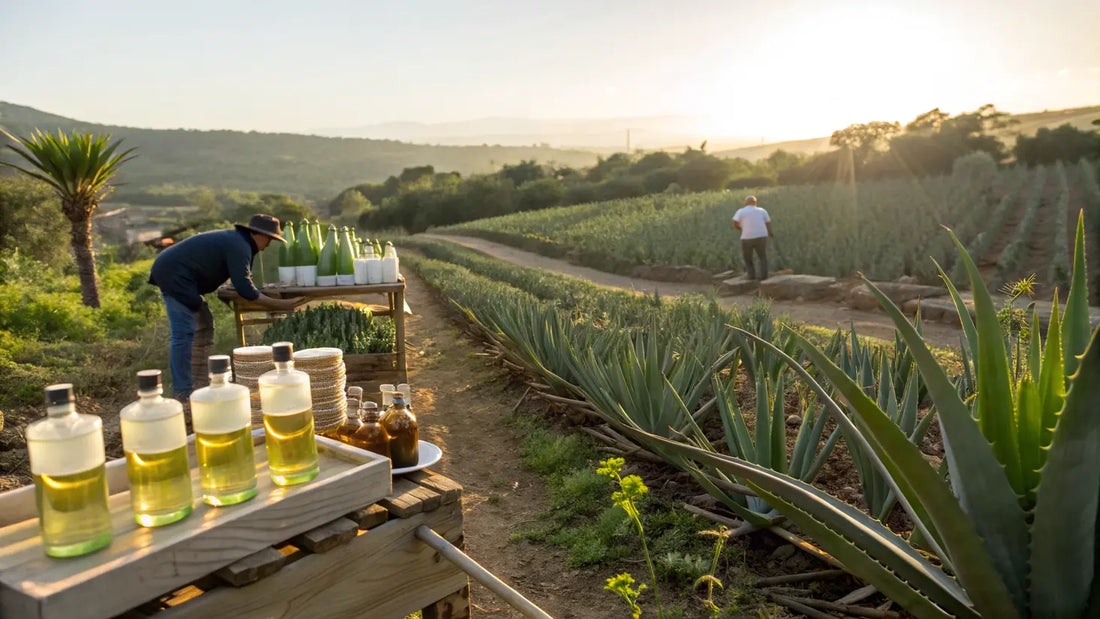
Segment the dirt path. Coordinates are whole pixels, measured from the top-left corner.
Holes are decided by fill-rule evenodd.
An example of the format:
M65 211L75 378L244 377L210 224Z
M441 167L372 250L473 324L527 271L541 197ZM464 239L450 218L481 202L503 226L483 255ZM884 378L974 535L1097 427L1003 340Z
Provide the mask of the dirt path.
M710 285L661 282L633 278L604 272L474 237L426 234L420 236L449 241L521 266L543 269L584 279L601 286L619 288L650 294L658 292L663 296L676 296L688 293L706 294L714 290ZM858 334L892 340L894 331L893 324L884 314L852 309L837 303L818 302L772 301L774 314L785 315L794 321L830 328L841 327L847 329L853 322ZM925 322L924 329L926 339L938 346L958 346L960 330L955 323ZM753 295L721 296L720 303L725 307L749 305L757 298Z
M506 423L522 391L514 388L508 375L475 355L482 348L462 334L446 312L440 298L413 272L406 272L408 303L415 314L407 319L408 366L422 438L442 447L445 457L434 469L464 485L464 533L466 553L556 618L623 617L623 609L602 586L611 573L567 569L564 554L546 547L511 541L509 536L536 519L548 502L540 477L521 468L522 435ZM475 615L499 617L523 616L475 583L471 594Z

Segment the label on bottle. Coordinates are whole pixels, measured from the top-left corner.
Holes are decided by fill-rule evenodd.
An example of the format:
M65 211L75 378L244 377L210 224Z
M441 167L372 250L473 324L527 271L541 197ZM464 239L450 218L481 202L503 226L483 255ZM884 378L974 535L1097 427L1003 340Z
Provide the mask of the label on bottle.
M35 475L55 476L72 475L86 471L104 464L105 460L104 444L102 432L98 430L87 434L61 440L36 441L28 440L28 451L31 473Z
M312 409L312 402L310 386L307 375L307 381L291 384L266 384L261 382L259 386L263 414L278 416L297 414Z

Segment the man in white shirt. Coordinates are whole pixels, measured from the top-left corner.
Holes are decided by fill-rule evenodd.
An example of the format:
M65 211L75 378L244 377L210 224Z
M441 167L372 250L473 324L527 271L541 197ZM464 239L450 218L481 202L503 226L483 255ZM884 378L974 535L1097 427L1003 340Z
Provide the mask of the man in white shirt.
M773 235L769 216L766 210L756 206L757 200L753 195L745 198L745 206L737 210L732 219L732 226L741 232L741 250L749 279L758 279L763 280L768 278L768 270L766 253L767 239ZM759 256L761 264L761 276L757 278L754 263L754 252Z

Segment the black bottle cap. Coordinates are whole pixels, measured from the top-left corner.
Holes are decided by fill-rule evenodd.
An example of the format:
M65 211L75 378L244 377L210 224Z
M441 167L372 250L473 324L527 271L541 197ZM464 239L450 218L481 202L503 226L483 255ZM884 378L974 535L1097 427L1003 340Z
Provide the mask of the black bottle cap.
M279 342L272 345L273 357L273 361L277 363L282 362L289 362L293 361L293 344L290 342Z
M210 374L223 374L229 372L230 364L230 357L226 355L214 355L209 357L208 358L208 368Z
M403 397L399 392L395 392L392 402L393 405L398 405L405 406L405 401Z
M161 370L157 369L151 370L142 370L137 373L138 379L138 388L139 392L153 392L162 390L161 374Z
M74 402L73 385L69 383L58 384L50 385L45 388L46 401L48 406L62 405Z

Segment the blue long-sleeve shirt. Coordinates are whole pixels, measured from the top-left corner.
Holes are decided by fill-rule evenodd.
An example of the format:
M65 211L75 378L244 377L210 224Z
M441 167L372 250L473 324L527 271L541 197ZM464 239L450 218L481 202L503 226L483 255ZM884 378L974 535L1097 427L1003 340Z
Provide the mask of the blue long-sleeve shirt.
M155 259L150 274L149 283L159 287L164 294L171 296L189 308L197 311L202 305L202 295L213 292L228 279L243 299L256 300L260 293L253 283L251 277L252 259L259 250L248 231L236 229L202 233L188 238L166 249Z

